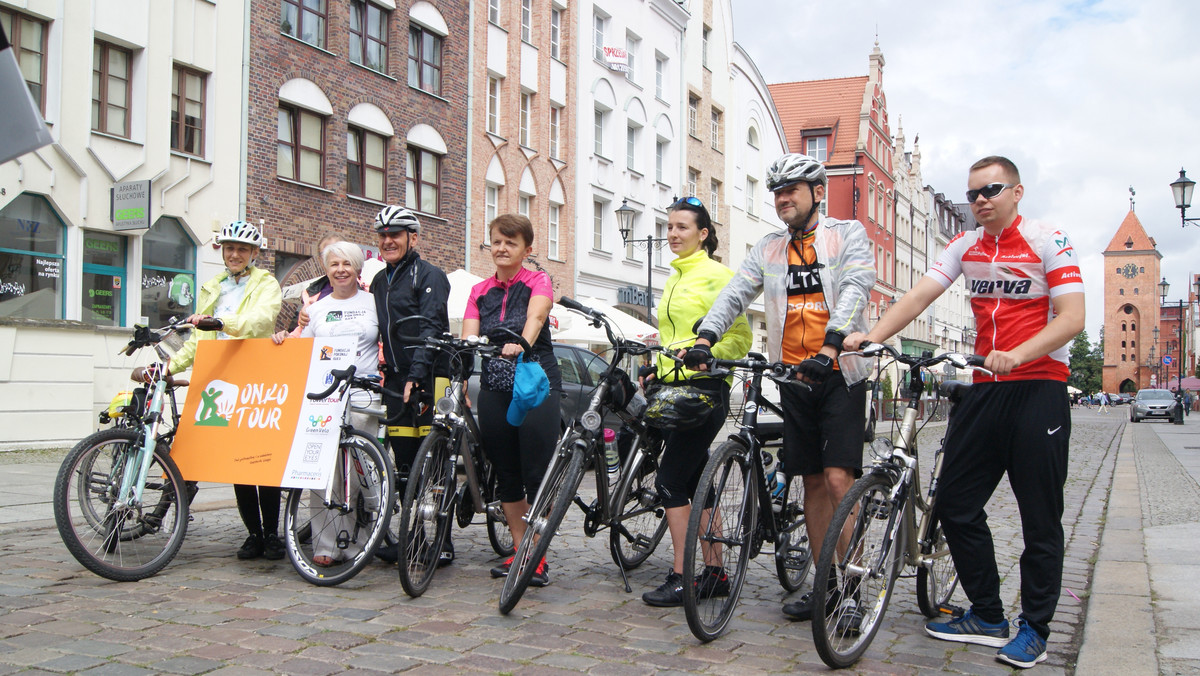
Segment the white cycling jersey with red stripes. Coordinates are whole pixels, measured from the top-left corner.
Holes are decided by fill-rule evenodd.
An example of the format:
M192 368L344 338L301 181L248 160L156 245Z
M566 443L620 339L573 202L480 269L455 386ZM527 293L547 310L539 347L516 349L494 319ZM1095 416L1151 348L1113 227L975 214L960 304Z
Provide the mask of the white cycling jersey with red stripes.
M961 233L952 239L926 275L948 288L960 275L964 276L978 333L974 353L985 356L993 350L1011 351L1041 331L1054 316L1051 300L1064 294L1085 292L1073 246L1064 232L1048 224L1020 217L998 236L989 235L983 228ZM1022 365L1005 376L990 377L980 373L974 375L975 381L1051 380L1066 381L1069 374L1069 348L1065 345L1047 355Z

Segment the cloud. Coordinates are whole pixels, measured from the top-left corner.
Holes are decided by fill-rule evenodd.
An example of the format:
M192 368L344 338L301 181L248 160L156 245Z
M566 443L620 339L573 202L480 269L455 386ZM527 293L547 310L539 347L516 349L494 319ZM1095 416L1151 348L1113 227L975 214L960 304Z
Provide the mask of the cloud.
M894 133L901 118L907 139L920 135L924 181L957 201L965 188L966 168L982 155L1005 154L1017 162L1027 189L1021 213L1057 223L1069 233L1081 259L1088 290L1088 333L1095 339L1103 320L1103 250L1129 210L1129 186L1136 188L1136 214L1163 253L1162 268L1178 299L1192 272L1200 269L1200 228L1182 228L1168 186L1183 165L1200 179L1200 55L1194 32L1200 21L1200 4L1182 0L965 3L942 0L923 2L796 3L789 0L734 2L734 38L748 51L769 83L864 75L877 34L885 59L884 86ZM1200 203L1189 215L1200 216Z

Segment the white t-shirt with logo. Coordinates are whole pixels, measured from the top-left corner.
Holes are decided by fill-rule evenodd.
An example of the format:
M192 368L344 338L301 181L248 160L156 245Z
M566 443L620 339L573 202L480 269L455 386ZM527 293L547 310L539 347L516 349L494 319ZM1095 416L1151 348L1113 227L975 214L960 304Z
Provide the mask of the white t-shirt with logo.
M361 376L378 374L378 343L379 335L377 311L372 294L361 289L350 299L338 299L330 295L315 302L307 309L310 319L309 324L302 330L301 337L357 336L357 341L355 361L357 375Z

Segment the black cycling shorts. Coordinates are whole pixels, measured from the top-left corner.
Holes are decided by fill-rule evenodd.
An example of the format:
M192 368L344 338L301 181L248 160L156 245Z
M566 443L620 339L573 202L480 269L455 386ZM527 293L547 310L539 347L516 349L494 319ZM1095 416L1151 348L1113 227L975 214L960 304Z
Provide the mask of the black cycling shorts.
M867 390L865 381L847 389L841 371L836 371L821 384L812 385L811 390L798 383L790 383L780 386L783 420L783 471L789 476L821 474L826 467L843 467L851 470L856 478L862 475L866 397Z

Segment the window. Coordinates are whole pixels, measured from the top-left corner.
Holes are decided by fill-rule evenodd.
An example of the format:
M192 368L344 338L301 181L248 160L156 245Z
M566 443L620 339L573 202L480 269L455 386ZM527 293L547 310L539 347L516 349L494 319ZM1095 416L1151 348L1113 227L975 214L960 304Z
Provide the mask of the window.
M636 171L636 154L637 146L638 128L632 125L627 127L626 160L627 170Z
M594 58L599 61L604 62L605 60L604 48L607 19L603 14L594 13L593 28Z
M409 42L408 85L436 95L441 95L442 40L440 36L414 25L410 27Z
M487 100L487 132L499 135L500 97L500 79L493 77L489 77L488 81Z
M550 19L550 56L556 59L561 59L561 36L562 10L552 7Z
M490 234L487 229L486 225L491 223L498 216L499 187L490 184L486 186L485 197L485 225L483 235L484 244L490 244Z
M709 39L711 30L708 26L704 26L702 30L702 48L701 52L702 62L702 66L707 68L708 64L708 59Z
M756 128L753 126L749 126L747 133L747 144L755 149L759 148L759 135Z
M527 147L531 147L530 128L530 122L532 102L533 95L523 91L520 95L519 122L519 129L518 140L520 145Z
M98 41L94 43L93 62L91 126L92 130L128 138L130 134L129 113L131 102L131 89L130 85L132 56L130 51L105 42Z
M696 137L698 133L698 115L699 101L698 97L693 96L689 96L688 101L688 132L691 136Z
M627 35L626 43L627 61L628 70L625 75L628 80L635 83L637 79L637 69L636 71L637 56L641 40L631 35Z
M560 255L559 250L559 243L560 233L559 228L560 210L560 206L552 203L549 207L548 218L548 247L547 254L550 259L558 260Z
M0 211L0 258L3 262L4 275L0 282L0 316L42 319L61 319L63 315L63 275L65 262L62 254L65 225L43 197L22 193Z
M656 56L655 63L655 93L657 98L664 99L664 94L666 71L666 61L664 57Z
M145 317L151 327L166 325L172 316L186 317L192 313L198 288L195 282L195 265L196 249L191 239L177 219L162 215L142 238L141 316Z
M747 176L746 183L746 210L749 215L757 215L757 181L753 178Z
M387 70L388 41L390 13L371 3L360 0L355 0L351 4L350 27L350 58L352 62L385 74Z
M715 110L711 111L711 147L715 150L721 150L721 134L722 112Z
M33 99L43 114L45 109L44 94L44 85L46 78L46 52L47 36L46 23L30 17L0 8L0 23L12 46L13 52Z
M173 72L172 85L171 149L196 156L204 156L205 90L206 80L204 74L176 65Z
M655 143L655 172L656 180L660 183L664 182L665 149L666 143L660 139Z
M604 158L604 128L606 120L606 112L600 109L596 109L594 113L594 154Z
M324 129L325 119L315 113L303 109L281 106L278 112L277 176L319 186L323 185L325 148L324 143Z
M658 219L655 224L655 239L666 240L666 222ZM661 267L664 265L663 258L663 246L660 244L655 246L654 265Z
M696 169L689 168L687 177L686 192L686 196L690 196L695 197L697 194L697 185L699 181L699 173Z
M386 160L386 138L378 134L350 126L347 135L347 153L346 190L347 194L366 198L381 202L385 202Z
M440 155L418 147L409 147L407 155L406 176L406 207L430 214L440 214Z
M828 137L824 136L812 137L806 139L806 154L821 162L828 161L828 148L827 150Z
M868 185L868 218L871 220L875 220L876 216L875 209L875 193L873 185Z
M488 21L498 25L500 22L500 0L488 0Z
M710 185L710 199L707 207L713 220L719 222L719 211L721 182L713 179Z
M551 158L557 159L561 159L559 142L560 140L560 127L562 107L558 106L551 106L550 110L549 131L549 154Z
M596 251L603 251L603 228L605 203L598 201L593 201L593 239L592 248Z
M531 212L531 208L532 198L528 195L520 194L518 200L518 212L519 214L528 218Z
M326 45L326 21L328 17L326 0L281 0L281 20L280 31L285 34L323 49Z
M82 269L82 321L99 326L121 326L124 322L124 304L126 245L125 238L115 234L85 230L83 234Z
M521 0L521 40L527 43L532 43L532 0Z

